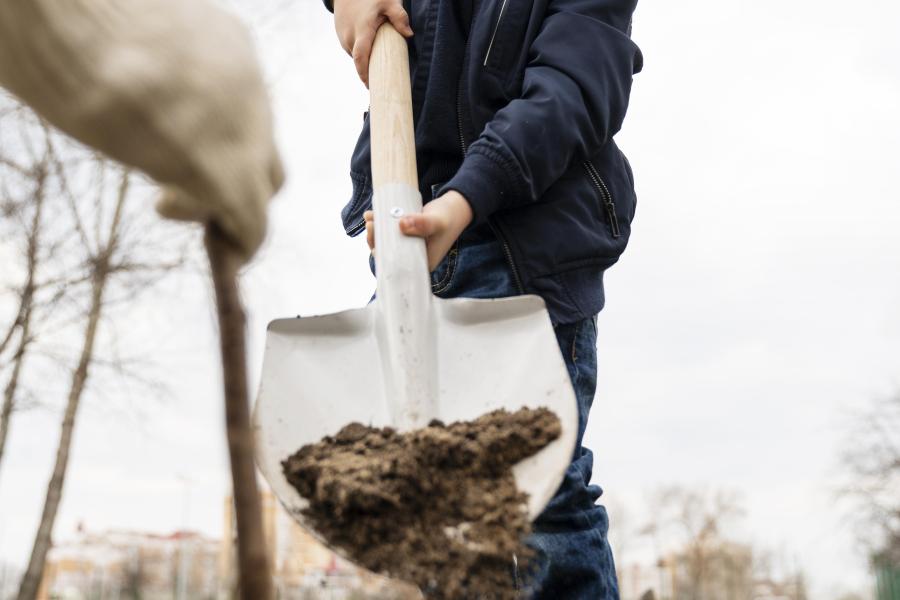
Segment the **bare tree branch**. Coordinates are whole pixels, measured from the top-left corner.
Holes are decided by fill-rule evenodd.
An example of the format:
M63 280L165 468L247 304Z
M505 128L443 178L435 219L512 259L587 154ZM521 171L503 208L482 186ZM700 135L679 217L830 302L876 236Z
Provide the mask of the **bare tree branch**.
M0 165L8 168L16 172L24 177L31 177L32 175L30 169L22 165L15 161L4 156L0 155Z
M88 249L88 254L92 256L96 254L96 250L92 247L85 229L82 216L78 206L78 202L72 192L69 184L67 172L54 147L51 140L48 148L61 193L67 201L73 220L74 227L77 232L84 247Z
M12 372L3 393L3 402L0 408L0 465L2 462L11 419L22 370L32 339L31 334L31 325L34 312L34 297L36 289L37 272L39 267L39 251L43 220L43 211L45 204L45 185L47 174L47 155L44 160L35 170L36 186L33 196L34 209L30 228L27 237L26 264L26 280L20 294L19 310L10 333L0 347L1 355L14 329L18 328L20 332L18 346L12 358Z

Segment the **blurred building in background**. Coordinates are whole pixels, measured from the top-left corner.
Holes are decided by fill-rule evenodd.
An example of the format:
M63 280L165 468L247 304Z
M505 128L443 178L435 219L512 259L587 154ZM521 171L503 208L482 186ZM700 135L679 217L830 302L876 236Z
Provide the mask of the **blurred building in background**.
M225 501L223 538L213 539L195 532L181 531L166 535L132 531L91 532L80 526L71 540L54 545L49 554L38 600L122 600L139 598L145 600L230 600L236 597L237 576L234 514L232 501L229 496ZM279 600L391 600L409 597L409 590L359 568L337 556L298 525L283 510L271 494L267 492L263 494L263 522L273 562L275 586ZM10 580L8 588L12 589L18 583Z
M754 581L753 600L807 600L806 584L803 578L799 575L778 581L770 579L758 579Z
M54 545L49 554L38 599L90 599L139 598L146 600L159 600L175 598L205 600L215 600L218 590L217 563L220 542L194 532L176 532L169 535L130 531L89 532L80 527L73 540Z
M656 566L652 566L635 562L617 568L617 574L620 591L620 595L623 600L641 600L647 591L652 591L654 600L662 599L662 593L668 589L665 579L667 575Z
M394 589L391 583L337 556L296 523L282 508L270 492L263 492L262 497L263 525L269 547L269 555L273 557L274 580L277 598L288 600L300 600L387 599L401 596L402 592ZM237 582L236 557L236 525L234 518L232 498L228 497L225 501L223 535L219 560L221 578L225 589L233 589Z
M752 548L747 545L721 540L709 544L690 546L668 554L651 565L635 563L623 566L618 570L621 600L808 600L804 577L797 571L776 575L759 568Z
M742 600L748 597L746 592L753 589L753 553L750 546L724 541L713 544L692 545L666 558L663 565L668 571L672 585L672 600Z

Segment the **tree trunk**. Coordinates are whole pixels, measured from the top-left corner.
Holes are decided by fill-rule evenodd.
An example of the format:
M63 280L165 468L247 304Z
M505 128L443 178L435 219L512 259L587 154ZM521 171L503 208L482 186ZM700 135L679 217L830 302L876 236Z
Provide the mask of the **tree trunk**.
M67 401L54 468L48 486L42 516L34 542L29 563L20 585L17 600L32 600L36 598L43 573L46 556L50 546L52 531L60 502L68 463L69 454L77 411L88 376L88 368L91 362L95 337L101 314L103 292L107 277L105 273L98 276L93 283L91 306L79 363L74 373Z
M0 465L2 465L6 441L8 436L9 425L15 401L15 396L22 367L24 363L30 334L30 318L31 312L29 309L21 327L21 340L13 359L13 368L7 385L4 389L3 403L0 409Z
M62 425L54 468L48 486L41 518L33 545L29 563L20 583L17 600L36 600L43 574L47 554L50 548L52 532L62 495L77 410L89 375L89 368L93 359L94 343L103 307L103 296L110 274L111 257L117 246L120 222L129 184L127 171L123 176L107 241L94 259L91 290L91 300L82 348L78 364L73 374Z
M230 458L237 532L239 586L242 600L271 600L274 596L262 523L261 504L257 488L253 438L250 420L247 383L245 342L245 317L241 304L237 285L238 255L217 227L211 224L207 230L206 240L217 303L224 385L226 429Z
M7 385L4 389L3 405L0 409L0 465L2 463L8 432L20 375L31 340L31 321L33 312L36 283L36 273L39 261L38 256L44 199L44 184L47 172L43 170L38 174L38 183L34 198L35 207L30 230L28 236L27 257L27 275L25 284L22 289L16 321L0 346L0 353L10 340L16 326L20 329L19 343L13 358L13 368Z

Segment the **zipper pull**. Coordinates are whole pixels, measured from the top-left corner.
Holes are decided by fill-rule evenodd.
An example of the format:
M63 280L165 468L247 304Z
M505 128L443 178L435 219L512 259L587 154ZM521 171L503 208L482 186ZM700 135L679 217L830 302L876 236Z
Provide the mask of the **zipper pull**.
M604 204L611 230L613 238L619 238L621 234L618 219L615 210L615 205L607 197L604 201Z

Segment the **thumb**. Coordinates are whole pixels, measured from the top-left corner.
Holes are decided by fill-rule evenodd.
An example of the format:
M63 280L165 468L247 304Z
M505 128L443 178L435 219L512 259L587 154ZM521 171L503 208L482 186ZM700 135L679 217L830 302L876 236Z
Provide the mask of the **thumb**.
M251 201L240 204L229 204L225 202L214 204L208 201L201 201L195 196L173 186L166 186L156 204L156 211L164 218L182 221L205 223L213 221L217 224L231 241L241 256L242 262L248 262L262 243L266 232L265 202L261 207Z
M203 222L209 219L210 211L208 207L198 202L193 197L177 187L171 186L165 186L155 205L156 211L164 218L182 221L194 221Z
M403 217L400 221L400 229L403 234L410 236L414 236L426 238L431 236L438 232L441 228L441 224L437 218L433 215L425 214L416 214Z

